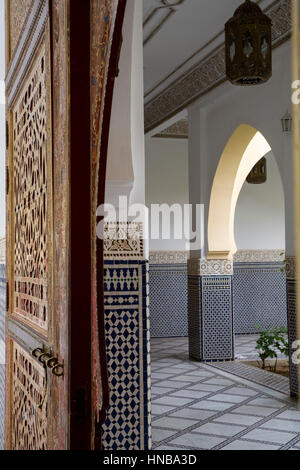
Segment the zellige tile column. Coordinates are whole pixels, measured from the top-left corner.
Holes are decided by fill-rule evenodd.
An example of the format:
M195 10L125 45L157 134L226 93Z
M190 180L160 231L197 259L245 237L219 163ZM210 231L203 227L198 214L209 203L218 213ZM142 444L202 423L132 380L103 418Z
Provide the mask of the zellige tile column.
M104 301L105 315L106 345L110 390L110 405L103 431L102 440L103 450L146 450L151 448L151 395L150 372L150 335L148 271L148 262L145 258L143 235L143 223L108 223L104 231L104 285L105 297ZM112 239L114 232L117 232L117 239Z
M287 288L287 307L288 327L289 351L290 373L290 391L292 397L298 397L299 385L299 366L293 362L293 353L296 351L293 348L293 343L300 338L297 338L297 323L296 290L296 256L286 256L286 266Z
M229 361L234 359L234 329L232 288L233 268L233 262L226 260L212 260L190 259L188 265L188 281L189 303L188 309L189 325L189 351L190 357L204 362L223 361Z

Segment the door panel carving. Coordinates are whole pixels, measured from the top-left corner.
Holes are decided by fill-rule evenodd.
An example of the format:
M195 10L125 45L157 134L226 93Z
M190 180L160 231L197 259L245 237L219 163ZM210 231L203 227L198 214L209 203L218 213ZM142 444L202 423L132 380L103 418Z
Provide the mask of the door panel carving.
M6 0L7 52L7 77L6 81L8 142L7 149L7 281L6 418L5 449L29 450L58 449L88 450L94 447L96 430L96 445L100 447L99 409L102 403L102 385L99 375L104 369L98 354L101 345L103 362L105 345L98 342L98 329L104 332L101 323L103 317L97 315L97 306L103 311L103 300L97 298L96 284L103 289L103 272L99 271L97 280L95 275L102 248L96 253L95 242L91 253L91 227L96 224L94 208L97 203L97 174L99 170L99 149L107 147L110 101L104 98L113 94L112 82L116 67L108 80L108 74L116 11L120 0L84 2L80 0ZM39 349L50 354L63 366L64 374L58 377L32 356L32 352ZM94 341L93 360L97 365L97 373L92 388L92 312L94 321L93 337ZM96 70L91 67L91 43L97 59ZM95 108L91 107L91 88L96 93ZM93 299L91 284L91 259L93 259Z
M53 398L55 388L66 384L66 378L54 376L32 353L35 348L53 352L53 356L60 364L65 362L59 346L54 342L53 329L54 316L52 304L54 276L53 271L53 189L55 185L53 179L52 131L51 120L52 116L51 103L52 92L51 81L51 43L49 5L45 0L25 1L21 2L24 9L22 22L20 16L20 4L9 0L9 32L11 46L15 41L17 50L20 43L26 45L24 52L10 63L8 74L12 77L8 83L7 92L8 100L7 119L9 123L9 133L7 157L8 177L7 208L7 247L9 299L7 311L6 422L6 448L14 450L44 450L53 448L53 436L54 424L51 416L58 405ZM66 408L60 415L63 423L62 431L67 433L67 421L63 418L68 411ZM30 4L34 7L36 14L30 14ZM22 69L21 75L16 71Z
M47 450L47 415L48 403L47 396L44 396L45 390L47 386L47 373L42 365L35 360L20 346L14 341L12 341L12 353L13 365L12 390L13 394L12 399L13 406L12 423L12 448L15 450Z
M47 333L49 321L49 300L50 294L49 276L51 272L51 202L51 142L49 110L50 106L49 99L51 92L49 80L50 69L47 51L48 33L43 39L33 61L31 69L24 82L12 109L13 133L13 202L12 211L14 219L13 224L14 280L13 313L33 327Z

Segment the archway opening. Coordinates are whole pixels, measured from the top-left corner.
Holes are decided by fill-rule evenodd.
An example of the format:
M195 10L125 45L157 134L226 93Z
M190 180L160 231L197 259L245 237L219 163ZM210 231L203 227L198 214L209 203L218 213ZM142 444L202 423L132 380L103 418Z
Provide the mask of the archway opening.
M279 169L270 145L262 134L256 129L248 125L242 125L237 128L226 145L219 162L212 187L209 211L208 234L208 259L228 259L233 261L233 309L238 359L243 360L258 359L255 349L256 336L243 340L240 335L256 335L261 331L270 331L275 328L287 327L286 278L283 267L285 247L285 200L283 186ZM263 184L250 184L248 177L251 171L262 158L266 158L265 176Z
M258 130L251 126L243 124L238 127L229 140L221 156L215 176L212 189L210 201L208 224L208 259L232 259L237 250L234 233L234 219L237 201L244 182L252 169L265 155L271 151L271 147L265 138Z
M234 257L233 272L233 304L235 331L235 335L256 335L261 331L270 331L275 328L287 328L286 278L283 267L285 248L285 200L283 186L278 166L272 151L265 155L265 181L261 184L250 184L246 179L239 194L234 217L234 232L237 251ZM244 345L238 349L241 355Z

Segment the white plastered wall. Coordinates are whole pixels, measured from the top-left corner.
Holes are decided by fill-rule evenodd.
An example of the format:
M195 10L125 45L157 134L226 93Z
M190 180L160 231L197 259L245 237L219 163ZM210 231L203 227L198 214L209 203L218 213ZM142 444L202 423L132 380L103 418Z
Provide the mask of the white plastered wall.
M293 199L293 177L292 134L282 134L281 119L287 109L291 109L291 52L289 43L286 43L274 51L273 58L273 76L270 81L263 85L250 87L236 87L227 82L214 90L189 108L190 134L189 144L190 192L190 203L203 203L205 207L205 233L207 233L208 212L213 181L221 156L228 141L238 127L242 124L247 124L260 131L268 142L276 159L283 183L285 198L286 230L286 246L288 254L294 254ZM207 238L205 242L204 252L208 253ZM193 256L198 257L202 254L194 252Z
M188 141L183 139L174 139L156 138L146 137L146 204L151 212L151 204L167 204L171 206L179 203L183 211L184 204L189 204L188 175ZM150 239L150 251L185 251L187 248L185 239L175 239L174 234L174 219L172 216L171 221L171 240L164 240L161 235L159 239ZM150 219L150 228L158 228L151 226L156 222ZM178 227L182 232L184 228L183 224Z
M235 239L238 250L261 250L284 249L285 245L285 218L284 195L280 173L274 156L271 152L266 155L267 161L267 182L261 185L252 185L245 182L240 192L236 206L235 219ZM170 205L177 203L182 206L189 203L188 140L166 139L146 138L146 203L150 209L151 204L161 204L166 203ZM163 240L160 236L159 240L150 240L150 251L183 251L187 249L185 239L175 240L173 236L171 240ZM172 234L175 226L172 224Z

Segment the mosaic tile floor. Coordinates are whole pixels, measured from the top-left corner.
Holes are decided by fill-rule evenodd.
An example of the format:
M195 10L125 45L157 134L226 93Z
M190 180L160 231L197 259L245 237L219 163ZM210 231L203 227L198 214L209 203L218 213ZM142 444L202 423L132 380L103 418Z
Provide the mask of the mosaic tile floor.
M284 393L207 364L190 361L188 357L188 344L186 338L152 339L151 361L152 365L152 384L153 448L159 450L193 450L197 449L232 450L300 450L300 413L294 400ZM256 336L236 337L236 353L251 359L256 358L255 345Z

